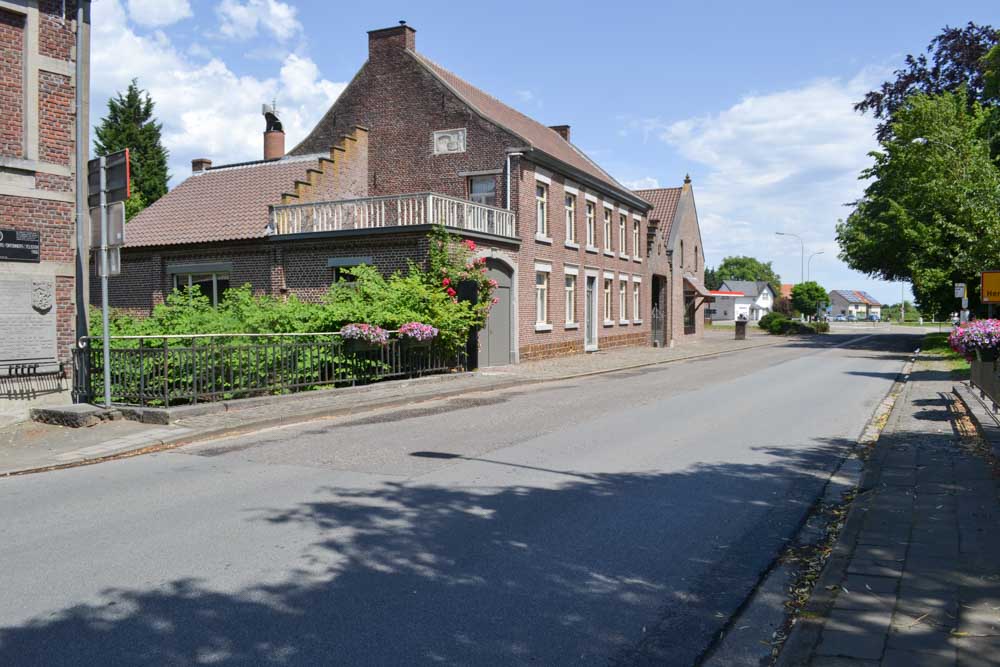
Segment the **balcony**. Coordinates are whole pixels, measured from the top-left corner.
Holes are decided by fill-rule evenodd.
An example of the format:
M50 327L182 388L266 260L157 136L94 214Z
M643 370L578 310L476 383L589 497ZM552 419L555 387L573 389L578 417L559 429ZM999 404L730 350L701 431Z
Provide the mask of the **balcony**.
M438 224L460 231L475 232L516 239L515 215L512 211L435 193L415 193L411 194L295 204L271 205L269 215L269 235L279 235L356 230Z

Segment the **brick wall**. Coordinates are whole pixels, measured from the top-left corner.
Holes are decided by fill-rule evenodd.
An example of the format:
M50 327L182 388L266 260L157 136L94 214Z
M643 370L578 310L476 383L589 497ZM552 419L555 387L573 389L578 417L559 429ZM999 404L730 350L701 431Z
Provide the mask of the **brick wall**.
M24 16L0 8L0 117L4 118L0 126L0 156L17 157L24 157L24 33L25 21Z
M69 165L74 145L74 91L69 77L45 71L39 71L39 158L43 161L56 164Z
M284 197L282 203L303 203L321 201L328 201L366 197L368 193L368 169L369 133L365 128L355 127L350 134L341 137L337 145L329 149L329 158L323 157L318 159L316 165L306 172L307 185L301 183L296 186L295 197Z
M701 338L704 328L704 317L706 305L699 299L699 304L694 317L695 331L691 334L685 334L684 319L684 290L683 277L685 273L694 275L699 281L704 282L704 256L693 195L690 184L685 184L680 199L674 224L677 228L672 254L671 291L672 304L670 310L669 329L671 338L676 345L688 340ZM683 258L680 252L683 246Z
M72 30L72 20L76 13L76 3L72 0L44 0L39 0L39 54L60 60L69 61L71 57L75 36ZM65 3L65 14L62 12Z

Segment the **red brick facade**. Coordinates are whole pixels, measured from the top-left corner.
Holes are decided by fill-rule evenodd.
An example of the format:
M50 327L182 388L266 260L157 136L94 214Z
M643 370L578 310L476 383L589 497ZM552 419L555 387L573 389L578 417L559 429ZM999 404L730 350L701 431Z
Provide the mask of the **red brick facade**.
M21 158L24 154L24 57L25 39L24 34L25 16L0 8L0 113L5 121L0 126L0 155Z

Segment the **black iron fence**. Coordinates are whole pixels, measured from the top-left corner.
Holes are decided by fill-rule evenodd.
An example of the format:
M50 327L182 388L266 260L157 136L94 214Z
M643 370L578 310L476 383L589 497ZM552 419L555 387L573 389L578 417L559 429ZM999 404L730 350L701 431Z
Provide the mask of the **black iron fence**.
M988 397L992 401L995 406L1000 406L1000 377L998 377L997 361L982 361L975 359L970 362L970 379L972 384L979 389L983 396Z
M432 343L400 338L392 331L386 345L370 345L354 340L345 340L337 333L277 334L234 334L112 337L109 351L111 403L122 405L163 407L263 395L288 393L323 387L347 386L465 369L465 353L445 353ZM78 402L104 402L104 374L102 340L95 338L82 338L74 352L74 399Z

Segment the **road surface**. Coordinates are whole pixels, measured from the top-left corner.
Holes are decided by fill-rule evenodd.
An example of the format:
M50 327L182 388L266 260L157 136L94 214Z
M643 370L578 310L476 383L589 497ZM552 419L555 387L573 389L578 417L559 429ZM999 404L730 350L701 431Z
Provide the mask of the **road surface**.
M831 473L885 395L920 334L876 331L843 334L692 361L293 426L111 463L0 481L0 665L179 664L376 665L615 664L689 665L697 661L798 526Z

